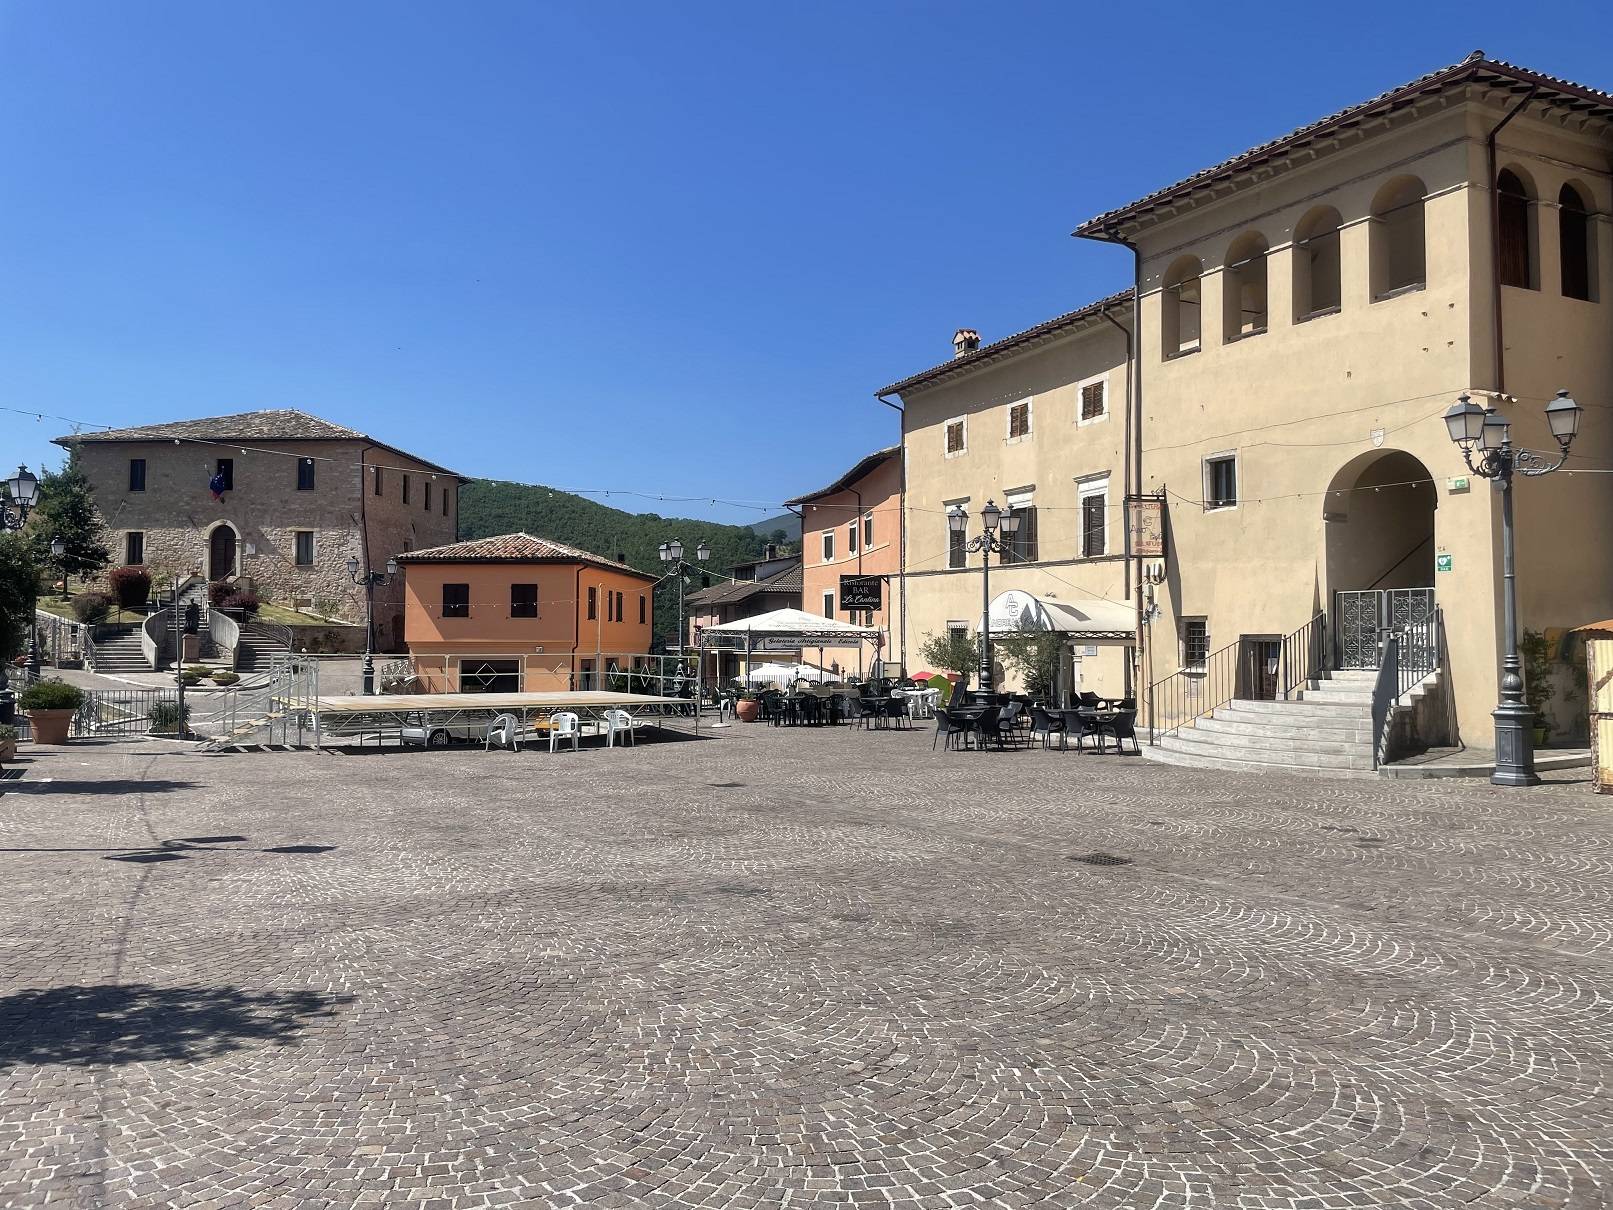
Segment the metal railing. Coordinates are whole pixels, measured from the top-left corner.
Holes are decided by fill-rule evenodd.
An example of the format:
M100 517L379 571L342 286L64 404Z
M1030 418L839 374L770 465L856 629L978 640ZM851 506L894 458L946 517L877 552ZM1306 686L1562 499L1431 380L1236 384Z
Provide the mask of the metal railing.
M1281 692L1284 699L1290 698L1295 690L1304 688L1310 681L1318 679L1327 667L1327 625L1325 612L1319 612L1307 623L1281 640Z
M41 660L60 667L64 660L69 663L85 662L87 648L90 643L90 628L82 623L41 610L35 609L35 634Z
M1372 694L1373 757L1374 768L1388 760L1389 725L1395 709L1407 694L1443 667L1442 648L1443 617L1441 608L1436 606L1427 615L1417 616L1381 633L1379 645L1380 662Z
M1379 642L1379 665L1374 683L1371 706L1373 747L1373 768L1379 767L1386 760L1387 725L1399 696L1401 675L1400 660L1400 635L1390 632Z
M1182 669L1152 684L1149 691L1150 742L1156 742L1158 737L1173 734L1182 727L1232 700L1239 687L1241 641L1236 641L1207 655L1202 665Z
M284 624L267 621L254 617L250 617L245 620L245 629L282 646L288 652L294 650L292 628Z

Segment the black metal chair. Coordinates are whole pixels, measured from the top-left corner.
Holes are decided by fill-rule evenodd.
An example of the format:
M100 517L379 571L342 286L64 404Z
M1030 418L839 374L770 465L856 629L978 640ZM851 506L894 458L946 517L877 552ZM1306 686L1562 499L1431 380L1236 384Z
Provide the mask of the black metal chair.
M1104 731L1096 718L1084 711L1075 716L1077 721L1076 738L1078 751L1084 751L1084 742L1086 738L1091 737L1097 741L1100 753L1102 751Z
M973 720L973 727L979 737L981 751L985 749L988 739L995 741L1000 750L1004 746L999 725L1002 711L1000 706L988 705L977 718Z
M997 736L1000 747L1010 746L1019 747L1022 737L1027 747L1029 743L1029 732L1021 733L1021 721L1028 721L1028 714L1021 702L1010 700L1000 711L997 727Z
M954 719L945 709L937 709L936 714L935 736L932 742L932 753L938 742L945 738L946 748L961 750L973 730L972 724Z
M1048 750L1051 745L1050 741L1053 735L1058 735L1061 742L1061 750L1068 751L1068 731L1063 717L1054 715L1038 704L1033 704L1031 708L1031 732L1033 736L1040 732L1044 750Z
M1133 745L1134 753L1140 755L1140 747L1135 732L1136 709L1120 711L1111 719L1105 721L1101 727L1102 733L1115 737L1117 754L1124 754L1123 741L1129 738Z

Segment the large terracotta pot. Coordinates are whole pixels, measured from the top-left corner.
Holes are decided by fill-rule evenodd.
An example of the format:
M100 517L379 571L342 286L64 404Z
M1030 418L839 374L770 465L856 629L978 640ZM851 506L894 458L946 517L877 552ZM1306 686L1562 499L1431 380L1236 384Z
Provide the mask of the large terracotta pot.
M14 760L16 756L16 742L13 740L0 741L0 762Z
M760 701L753 699L741 699L736 704L736 716L739 721L752 722L758 718L760 709Z
M52 709L27 711L31 727L33 742L38 744L57 745L67 744L71 722L76 712L69 709Z

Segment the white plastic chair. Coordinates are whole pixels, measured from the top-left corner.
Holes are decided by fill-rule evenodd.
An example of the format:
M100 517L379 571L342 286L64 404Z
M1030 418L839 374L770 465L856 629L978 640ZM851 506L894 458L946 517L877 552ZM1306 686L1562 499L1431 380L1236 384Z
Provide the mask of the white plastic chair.
M570 712L557 712L550 717L549 738L550 753L554 753L558 740L569 737L574 751L578 750L580 727L578 714Z
M634 719L626 710L616 709L608 709L604 715L607 726L607 747L613 746L618 734L624 735L624 744L630 745L634 744Z
M496 716L489 724L484 745L484 751L489 750L495 743L512 751L519 751L519 723L513 714L504 713Z

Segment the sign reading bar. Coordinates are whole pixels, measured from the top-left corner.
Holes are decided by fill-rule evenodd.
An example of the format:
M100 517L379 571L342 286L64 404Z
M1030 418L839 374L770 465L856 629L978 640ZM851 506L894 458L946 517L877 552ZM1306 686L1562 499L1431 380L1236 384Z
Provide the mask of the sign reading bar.
M844 610L876 610L882 608L883 577L876 576L840 575L839 584L839 609Z
M1139 558L1163 558L1165 554L1164 529L1164 501L1156 497L1132 497L1127 499L1128 520L1131 538L1131 556Z

